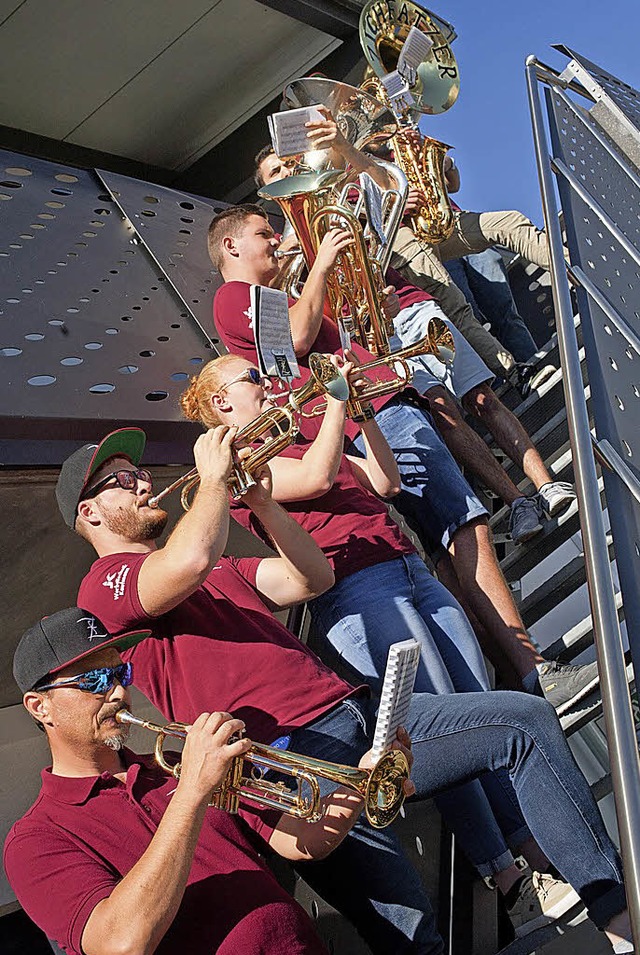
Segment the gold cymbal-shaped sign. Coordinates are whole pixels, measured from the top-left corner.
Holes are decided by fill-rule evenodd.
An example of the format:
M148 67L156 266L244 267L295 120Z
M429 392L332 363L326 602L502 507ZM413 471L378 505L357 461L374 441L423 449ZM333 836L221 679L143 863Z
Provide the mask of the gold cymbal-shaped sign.
M417 28L433 42L431 48L416 70L415 80L409 88L415 100L415 109L426 114L437 114L447 111L456 101L460 88L459 70L449 43L456 37L452 26L411 0L368 0L362 10L360 18L360 41L368 63L380 78L396 70L403 45L412 27Z

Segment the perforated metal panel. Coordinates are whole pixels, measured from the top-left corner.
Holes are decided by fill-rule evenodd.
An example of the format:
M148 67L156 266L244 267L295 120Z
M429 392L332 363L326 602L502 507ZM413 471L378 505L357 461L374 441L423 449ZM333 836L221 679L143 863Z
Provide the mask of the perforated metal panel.
M621 150L628 159L640 168L640 93L622 80L580 54L563 45L555 47L572 58L565 71L567 75L576 78L596 102L590 113L593 118L611 138L616 147Z
M556 47L562 50L589 74L593 81L618 107L635 127L640 129L640 93L634 88L581 54L576 52L565 46Z
M181 193L164 190L118 176L101 179L97 174L0 151L0 202L3 214L0 235L0 414L4 437L24 434L24 420L47 422L50 437L77 433L71 423L98 419L107 425L116 421L179 422L177 398L189 376L212 356L214 346L209 334L213 279L206 252L206 229L215 208Z
M572 265L584 274L584 288L579 291L580 310L597 438L607 439L636 478L640 478L640 439L638 425L640 414L640 251L640 181L605 145L588 118L561 92L546 90L553 153L559 169L558 181ZM605 470L605 487L630 639L636 662L640 662L640 596L637 589L640 576L640 507L617 476Z
M166 278L172 285L184 308L201 326L207 337L213 334L212 313L212 299L214 291L222 282L220 275L214 272L208 255L206 239L209 225L214 215L228 207L227 203L208 201L167 188L99 170L98 175L117 204L135 228L141 241Z

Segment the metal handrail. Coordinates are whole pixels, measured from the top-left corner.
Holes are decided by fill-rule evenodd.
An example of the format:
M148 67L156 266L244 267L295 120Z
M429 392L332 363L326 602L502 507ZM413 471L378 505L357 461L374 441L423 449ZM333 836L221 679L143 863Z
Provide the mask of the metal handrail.
M610 757L614 793L629 910L636 951L640 950L640 763L613 584L598 489L596 472L576 338L552 173L551 158L548 153L538 82L554 83L553 71L545 66L539 70L536 58L530 55L526 62L526 76L543 210L550 248L552 288L556 317L559 352L562 367L569 431L582 532L586 572Z

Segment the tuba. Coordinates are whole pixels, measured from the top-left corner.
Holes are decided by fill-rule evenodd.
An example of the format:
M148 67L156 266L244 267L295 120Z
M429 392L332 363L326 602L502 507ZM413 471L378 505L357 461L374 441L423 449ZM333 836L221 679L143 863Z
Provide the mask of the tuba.
M391 393L399 392L410 383L412 376L409 360L425 354L432 354L442 363L447 366L452 365L455 354L455 343L452 333L444 321L436 316L429 319L425 336L411 345L358 367L355 372L362 373L363 378L350 385L350 395L347 404L347 415L355 421L367 420L363 404ZM380 367L390 368L396 377L388 380L377 380L368 378L366 373Z
M295 175L262 187L258 192L259 197L276 201L294 228L307 266L312 266L322 239L328 230L336 225L351 232L355 245L341 254L327 283L331 313L361 345L376 354L389 353L388 337L392 330L381 305L385 269L391 254L394 236L400 224L408 187L404 175L391 164L384 164L394 180L395 188L384 193L381 212L381 222L375 225L368 219L364 230L360 222L360 214L366 214L367 206L363 190L358 183L347 183L337 192L347 174L342 170L328 170L320 173Z
M360 19L360 40L369 65L368 73L362 85L363 90L388 106L390 101L380 79L397 68L402 48L411 27L416 27L433 41L432 47L413 75L406 78L413 102L398 111L399 128L390 141L395 160L402 169L411 187L423 193L426 201L415 215L411 216L413 230L417 240L424 245L434 245L446 240L454 230L455 218L448 196L444 171L444 161L450 146L430 137L425 137L418 131L417 118L420 113L435 114L445 112L455 103L459 92L459 76L456 61L450 47L455 35L453 27L435 15L414 3L403 0L401 7L393 0L369 0L362 11Z
M359 23L360 42L369 65L375 74L380 78L397 70L402 48L412 27L421 31L432 41L432 45L423 61L418 65L414 75L402 77L408 82L415 112L433 115L445 112L453 106L458 96L460 85L458 67L450 45L456 37L454 28L441 18L410 0L368 0L361 11Z
M218 789L213 792L210 806L232 813L237 813L240 800L246 800L312 822L318 821L322 816L319 778L330 780L355 792L364 800L366 817L374 828L385 828L395 819L404 802L404 781L409 778L409 768L405 755L398 750L390 750L384 754L372 770L360 769L291 753L267 745L254 743L246 754L234 758L227 775ZM176 778L180 778L181 764L167 762L163 750L166 737L185 739L189 729L188 725L175 722L163 726L134 716L128 710L122 709L116 713L116 721L142 727L157 733L154 756L161 767ZM263 778L262 773L272 771L292 777L296 782L296 789L289 789L283 782L271 782ZM244 763L249 763L253 768L248 775L244 775Z
M262 440L258 447L250 450L246 457L234 463L228 484L233 499L237 500L256 484L253 476L270 460L294 442L299 432L296 415L304 416L303 406L323 394L329 394L338 400L346 401L350 392L347 383L327 356L315 353L309 356L310 379L303 387L289 393L286 404L266 409L252 421L239 430L234 441L234 448L241 449ZM157 508L163 499L177 489L181 489L180 501L185 512L191 508L193 494L199 485L200 479L197 468L193 468L147 501L148 507Z

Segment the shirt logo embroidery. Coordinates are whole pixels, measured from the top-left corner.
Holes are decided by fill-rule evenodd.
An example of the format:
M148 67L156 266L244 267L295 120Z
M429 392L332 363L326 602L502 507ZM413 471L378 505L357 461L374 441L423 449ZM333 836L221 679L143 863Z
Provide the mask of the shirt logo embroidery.
M253 321L253 311L251 305L243 313L246 317L248 321L248 325L249 329L253 329L254 326Z
M102 585L113 590L113 600L118 600L124 594L126 581L130 568L128 564L122 564L121 568L117 571L107 575Z
M96 618L92 616L87 617L79 618L77 622L85 622L87 625L87 632L88 630L87 639L90 640L107 638L109 634L99 632L98 625Z

